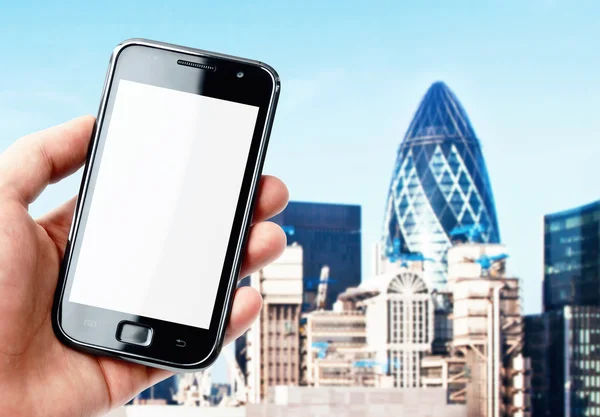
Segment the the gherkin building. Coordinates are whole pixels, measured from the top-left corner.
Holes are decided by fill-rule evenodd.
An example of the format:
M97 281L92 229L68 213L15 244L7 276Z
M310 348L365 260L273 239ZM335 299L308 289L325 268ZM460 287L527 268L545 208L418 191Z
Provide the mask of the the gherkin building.
M389 256L400 253L421 254L426 259L425 266L429 283L439 288L446 280L445 255L453 240L463 233L470 239L482 242L497 243L500 239L496 212L492 190L480 144L465 111L455 95L443 82L436 82L428 90L419 106L399 148L387 200L382 239L385 253Z

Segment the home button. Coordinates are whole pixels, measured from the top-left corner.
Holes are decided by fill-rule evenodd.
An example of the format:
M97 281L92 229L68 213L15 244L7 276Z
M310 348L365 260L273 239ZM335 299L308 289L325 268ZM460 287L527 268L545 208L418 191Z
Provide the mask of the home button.
M118 340L124 343L128 343L143 346L148 346L152 343L153 332L151 328L141 325L135 323L127 322L121 322L118 326L116 336Z

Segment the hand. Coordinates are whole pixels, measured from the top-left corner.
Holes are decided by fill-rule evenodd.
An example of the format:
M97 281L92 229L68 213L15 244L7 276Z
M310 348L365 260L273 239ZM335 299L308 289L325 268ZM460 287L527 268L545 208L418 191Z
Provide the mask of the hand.
M28 207L48 184L56 182L73 173L84 164L94 119L88 116L20 139L0 156L0 416L97 416L125 403L145 388L171 375L169 372L112 359L82 354L61 344L53 333L50 316L53 296L75 206L74 198L36 221L28 214ZM277 178L265 176L261 181L259 198L240 276L246 276L276 259L285 248L285 235L277 225L263 221L283 210L288 198L286 186ZM226 342L230 342L241 335L257 317L262 304L261 295L252 287L243 287L236 291Z

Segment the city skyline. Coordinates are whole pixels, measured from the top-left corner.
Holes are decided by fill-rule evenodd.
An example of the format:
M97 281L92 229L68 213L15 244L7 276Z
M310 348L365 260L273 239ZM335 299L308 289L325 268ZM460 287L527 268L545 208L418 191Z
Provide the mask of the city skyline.
M525 312L530 313L541 310L542 248L542 215L594 200L599 195L594 179L599 175L594 155L600 154L600 120L593 111L600 106L600 78L593 69L600 63L598 54L590 54L600 33L595 21L600 4L589 1L571 3L538 0L524 3L515 0L487 6L439 2L406 5L383 1L380 7L363 7L360 2L348 1L342 7L318 4L319 13L312 13L311 2L300 5L263 2L263 7L239 3L223 4L178 1L177 6L148 1L142 7L106 2L101 5L45 4L31 8L16 2L4 8L0 35L6 39L19 38L19 43L5 42L0 48L5 61L0 82L0 151L22 135L56 124L84 113L95 114L110 52L121 39L142 36L261 59L276 67L282 78L282 96L264 172L280 176L289 186L292 200L360 204L363 210L363 276L371 269L368 259L372 244L379 240L386 194L397 147L427 86L439 78L451 86L461 100L478 132L494 187L502 238L511 254L511 265L524 282ZM32 207L32 214L40 215L78 193L79 177L51 187ZM29 21L27 28L16 22ZM203 16L201 25L195 17Z
M569 4L545 0L525 2L512 1L489 5L437 2L410 4L383 1L379 7L365 7L361 2L347 1L342 8L335 4L263 2L261 6L238 3L179 2L177 6L148 1L143 6L107 1L100 5L44 4L33 7L16 2L3 8L0 36L20 42L4 42L0 48L5 63L0 80L0 152L21 136L85 113L95 114L110 52L123 39L140 36L264 60L275 67L282 77L282 96L264 172L280 176L288 185L292 200L357 204L362 208L363 277L369 276L371 245L380 240L385 201L397 148L420 100L432 81L443 80L455 90L477 130L493 184L502 238L511 256L510 266L523 281L525 313L540 312L542 303L543 216L597 199L600 118L595 113L600 104L599 55L593 53L600 33L596 20L598 4L589 0ZM78 193L79 175L50 187L30 209L35 217L47 212Z

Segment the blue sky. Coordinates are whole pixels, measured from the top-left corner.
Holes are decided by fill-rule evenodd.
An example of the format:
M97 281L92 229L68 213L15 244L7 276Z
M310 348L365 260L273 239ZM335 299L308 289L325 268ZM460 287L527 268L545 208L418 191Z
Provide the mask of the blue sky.
M379 238L385 200L397 148L424 92L432 82L443 79L461 100L483 145L497 205L502 236L511 254L509 269L523 279L525 312L540 311L542 267L542 215L600 198L600 154L600 3L589 1L518 0L514 1L330 2L244 2L240 1L134 2L104 1L96 5L73 2L14 2L2 6L0 17L0 151L22 135L86 113L95 114L110 53L115 44L126 38L144 37L263 60L276 68L282 77L282 97L264 172L280 176L288 184L292 199L360 204L363 208L364 275L369 273L371 244ZM36 216L77 193L79 177L51 187L31 209Z

